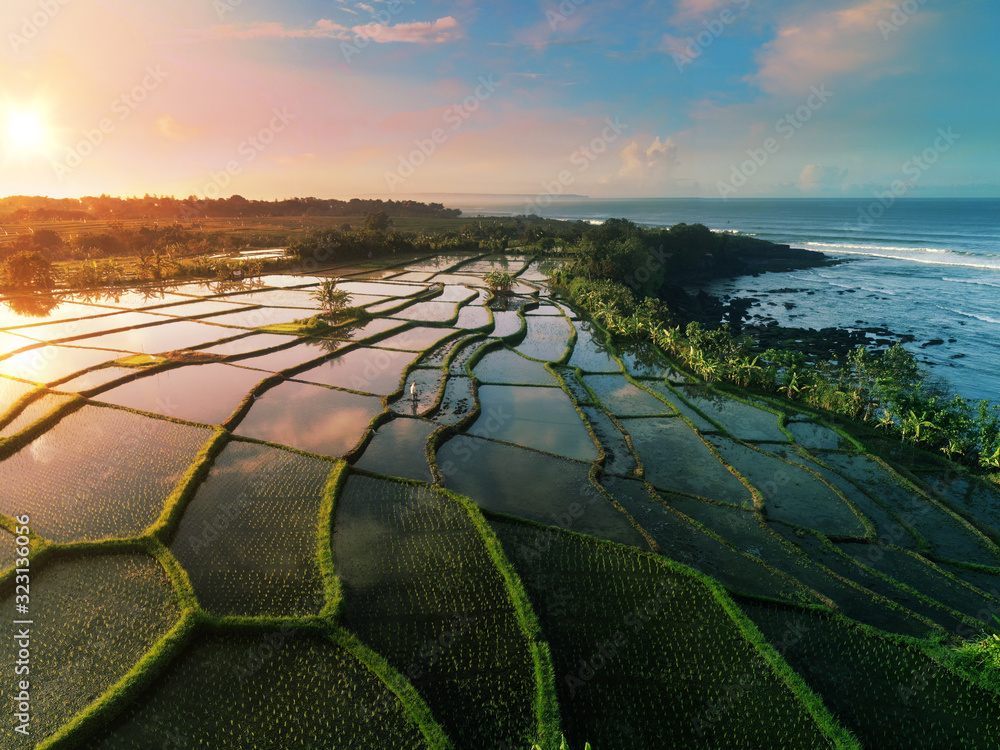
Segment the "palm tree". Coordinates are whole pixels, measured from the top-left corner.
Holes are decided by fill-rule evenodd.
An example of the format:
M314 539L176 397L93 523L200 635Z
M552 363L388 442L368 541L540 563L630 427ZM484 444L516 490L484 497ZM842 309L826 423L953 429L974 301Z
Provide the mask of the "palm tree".
M313 299L319 302L324 314L328 317L334 317L342 312L350 303L350 294L343 290L337 289L337 279L326 279L312 295Z

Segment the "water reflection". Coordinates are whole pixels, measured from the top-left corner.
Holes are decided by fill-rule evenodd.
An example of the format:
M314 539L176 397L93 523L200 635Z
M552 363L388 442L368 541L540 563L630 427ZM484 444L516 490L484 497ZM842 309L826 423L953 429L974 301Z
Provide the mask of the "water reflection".
M35 295L9 298L4 301L4 305L9 311L18 316L25 317L45 318L60 305L62 299L56 295Z
M190 365L145 376L106 391L96 398L103 402L205 424L220 424L226 420L244 398L264 376L262 372L234 367L224 364L213 363L201 365Z
M256 399L248 414L234 431L238 435L256 438L327 456L339 456L354 448L359 442L369 423L382 409L380 398L364 396L305 383L286 381L266 392Z
M14 355L0 362L0 373L36 383L50 383L70 376L82 370L126 356L127 352L110 350L70 347L46 346Z

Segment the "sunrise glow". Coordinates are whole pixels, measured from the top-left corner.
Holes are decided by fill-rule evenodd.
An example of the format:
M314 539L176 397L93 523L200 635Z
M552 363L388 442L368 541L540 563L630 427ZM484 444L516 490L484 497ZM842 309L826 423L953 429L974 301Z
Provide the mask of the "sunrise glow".
M18 149L37 148L43 146L46 136L45 127L37 114L29 111L11 111L7 113L5 136L7 142L12 149Z

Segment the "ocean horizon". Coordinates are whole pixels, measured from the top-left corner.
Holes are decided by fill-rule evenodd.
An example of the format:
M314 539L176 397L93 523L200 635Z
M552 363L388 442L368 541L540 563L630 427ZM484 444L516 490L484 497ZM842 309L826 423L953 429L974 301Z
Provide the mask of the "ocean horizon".
M906 345L934 375L942 377L956 393L971 399L997 400L1000 389L1000 297L1000 198L898 198L888 195L866 199L844 198L656 199L613 200L557 199L535 211L546 218L600 222L610 218L624 218L649 226L702 223L714 231L738 233L823 253L843 263L823 268L748 276L713 283L705 288L708 293L757 298L747 317L766 316L784 325L817 329L831 326L849 329L882 326L898 334L912 334L916 340ZM454 204L467 216L513 216L528 213L538 198L490 200L486 195L464 202L456 195Z

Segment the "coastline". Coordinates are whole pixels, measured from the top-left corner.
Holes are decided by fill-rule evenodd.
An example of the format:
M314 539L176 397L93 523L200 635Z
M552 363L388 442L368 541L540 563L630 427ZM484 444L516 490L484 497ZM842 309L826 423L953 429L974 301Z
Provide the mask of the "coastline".
M706 321L736 318L743 322L739 299L760 299L747 307L747 324L761 328L764 336L792 344L809 332L858 331L867 344L898 340L935 374L946 379L952 389L967 398L997 400L1000 389L1000 342L994 334L1000 319L995 300L1000 281L1000 199L987 197L942 199L901 197L875 221L860 221L859 216L872 202L864 198L790 198L559 200L543 211L549 217L590 222L619 215L646 226L669 226L682 222L703 224L718 233L737 233L824 254L831 262L828 268L747 269L746 273L702 282L685 297L675 295L676 300L689 308L692 318ZM509 216L524 212L523 203L458 203L466 214L483 213ZM698 287L720 302L695 301ZM777 337L774 320L791 335Z

